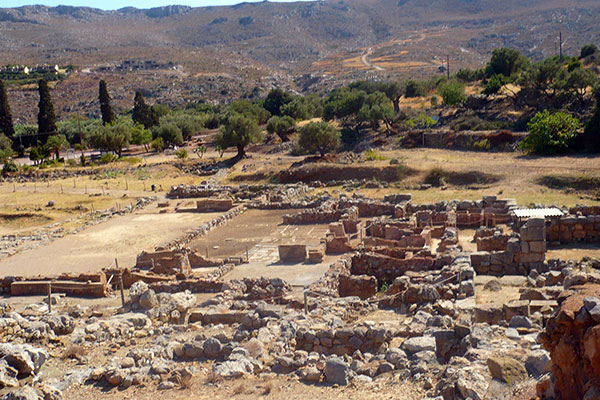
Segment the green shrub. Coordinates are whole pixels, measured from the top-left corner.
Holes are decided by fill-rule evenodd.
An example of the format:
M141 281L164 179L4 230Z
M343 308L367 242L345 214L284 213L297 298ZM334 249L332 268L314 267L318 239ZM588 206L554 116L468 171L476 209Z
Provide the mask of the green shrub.
M66 162L69 167L73 167L77 166L77 161L74 159L68 159L67 162Z
M471 147L473 150L480 151L489 151L491 147L491 143L488 139L484 138L476 141L475 140Z
M436 167L437 168L433 168L427 172L426 177L425 175L424 183L434 186L439 187L437 186L442 186L445 184L444 180L444 176L445 172L443 169Z
M412 80L410 80L406 82L405 98L423 97L427 95L427 90L423 82L419 82Z
M456 106L461 104L466 101L466 97L463 85L455 81L450 81L440 87L439 93L442 98L445 105L452 106Z
M152 149L158 152L162 152L165 146L164 143L163 139L160 137L158 137L152 141L151 145Z
M118 158L115 154L111 153L106 153L102 155L100 159L100 163L105 164L111 163L117 161L118 159Z
M378 154L376 150L374 149L369 149L364 152L365 157L367 161L385 160L386 158L383 156Z
M439 99L436 95L432 96L430 100L431 106L435 107L436 106L439 104Z
M178 149L175 154L178 159L183 160L187 159L189 155L187 150L185 149Z
M552 115L547 109L542 112L538 112L531 120L528 124L529 135L519 143L519 147L526 152L541 154L560 154L569 150L576 138L578 133L579 123L578 119L569 114L558 112Z
M427 129L431 128L437 124L435 120L429 116L424 114L419 114L416 116L410 118L406 120L406 125L411 128L422 129Z
M18 166L13 162L15 161L10 160L3 165L2 172L3 174L10 173L18 172Z

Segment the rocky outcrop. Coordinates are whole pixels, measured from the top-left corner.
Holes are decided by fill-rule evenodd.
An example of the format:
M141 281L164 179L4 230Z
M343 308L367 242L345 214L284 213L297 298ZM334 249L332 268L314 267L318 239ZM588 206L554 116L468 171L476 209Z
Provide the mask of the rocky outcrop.
M552 392L552 385L558 399L567 399L596 398L600 388L600 383L596 380L600 374L600 285L585 285L580 287L573 287L574 292L561 303L559 308L552 318L548 320L545 331L540 336L540 341L550 353L552 364L552 380L547 380L538 385L538 395L542 396Z

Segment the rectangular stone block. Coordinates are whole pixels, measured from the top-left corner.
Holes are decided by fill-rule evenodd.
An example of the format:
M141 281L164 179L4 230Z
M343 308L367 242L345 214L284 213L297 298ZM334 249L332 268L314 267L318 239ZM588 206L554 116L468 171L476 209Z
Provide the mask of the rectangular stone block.
M542 253L546 252L546 242L544 241L533 241L529 242L530 251L533 253Z
M306 259L306 245L296 244L289 245L279 245L278 249L279 253L280 261L285 262L304 262Z

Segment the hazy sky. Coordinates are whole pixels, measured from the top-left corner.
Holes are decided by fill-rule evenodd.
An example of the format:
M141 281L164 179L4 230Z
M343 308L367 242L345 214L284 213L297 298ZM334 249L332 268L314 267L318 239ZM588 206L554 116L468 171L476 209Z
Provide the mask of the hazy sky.
M174 4L181 5L187 5L197 7L216 5L230 5L244 2L244 0L105 0L99 1L85 0L0 0L0 8L19 7L25 5L31 5L40 4L50 6L64 5L77 6L85 6L110 10L131 6L139 8L148 8ZM296 1L294 0L277 0L284 2ZM255 0L246 0L249 1L257 1Z

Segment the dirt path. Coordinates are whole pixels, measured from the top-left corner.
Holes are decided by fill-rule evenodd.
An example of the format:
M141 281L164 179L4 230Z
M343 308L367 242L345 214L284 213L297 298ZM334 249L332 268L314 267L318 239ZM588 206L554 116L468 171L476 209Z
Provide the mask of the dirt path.
M194 213L168 214L158 214L156 208L114 218L104 223L89 228L75 235L69 235L45 245L15 255L0 261L0 276L17 275L21 276L52 275L64 272L78 272L97 271L114 263L115 256L119 261L119 267L131 267L135 262L136 256L143 250L153 250L156 246L180 237L187 231L215 217L217 213L198 214Z
M363 64L364 65L370 68L373 68L379 71L383 71L385 69L381 67L373 64L373 63L369 61L368 57L372 52L372 48L369 48L366 53L362 55L360 59Z

